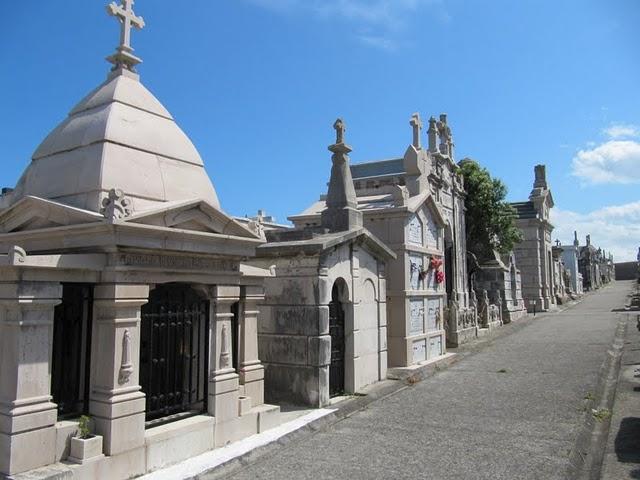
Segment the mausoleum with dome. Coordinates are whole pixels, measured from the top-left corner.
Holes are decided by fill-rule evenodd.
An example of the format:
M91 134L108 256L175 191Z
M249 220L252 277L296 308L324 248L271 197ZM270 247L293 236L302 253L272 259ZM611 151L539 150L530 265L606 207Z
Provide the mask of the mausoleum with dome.
M14 189L4 189L0 203L0 299L0 477L30 471L31 478L126 479L193 456L272 426L278 408L263 404L263 367L258 358L257 335L258 304L263 298L263 280L270 272L244 263L265 240L259 228L240 224L223 211L214 188L196 148L162 104L143 85L134 67L140 62L130 46L130 27L143 27L145 22L132 11L133 0L124 0L107 8L121 23L121 43L109 60L114 65L105 82L86 96L39 146ZM92 438L80 439L75 435L82 415L89 416Z

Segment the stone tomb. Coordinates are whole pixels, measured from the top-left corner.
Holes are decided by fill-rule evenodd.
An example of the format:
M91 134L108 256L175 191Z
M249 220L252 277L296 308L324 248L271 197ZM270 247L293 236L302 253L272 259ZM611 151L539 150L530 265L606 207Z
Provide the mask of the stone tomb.
M392 251L362 226L362 213L355 208L357 203L350 172L348 154L352 149L344 143L344 123L340 119L335 123L337 142L330 146L333 164L327 197L328 208L323 212L319 227L305 227L292 230L271 230L266 232L268 243L259 247L257 265L271 269L275 275L265 280L265 300L260 306L262 316L259 328L259 347L265 367L266 394L269 401L304 404L320 407L327 405L332 396L357 392L365 386L386 378L387 364L387 327L385 263L396 257Z
M523 241L514 247L514 252L522 277L522 291L525 303L529 312L549 310L556 306L551 235L553 227L549 220L550 209L554 206L553 198L546 179L546 166L537 164L534 169L535 177L533 188L529 197L529 201L510 204L516 209L516 224L523 234Z
M157 99L141 83L133 68L140 60L131 53L128 28L145 23L133 14L130 0L123 0L122 5L111 4L108 11L122 18L123 41L110 60L114 66L106 81L82 100L38 148L15 188L1 197L0 203L0 280L0 475L12 475L49 465L47 470L31 472L30 479L64 474L66 478L117 480L139 475L268 428L278 408L263 405L263 371L257 348L258 304L263 300L263 280L270 272L243 263L265 239L259 232L241 225L223 212L197 150ZM85 451L92 456L79 458L82 447L69 457L70 444L82 414L91 416L92 430L98 436Z
M453 142L445 114L440 116L440 122L430 118L428 149L421 146L422 123L418 114L414 114L410 121L414 137L402 158L351 165L351 172L358 210L363 214L365 227L393 250L397 258L389 262L387 273L388 355L389 367L406 367L439 358L446 353L446 330L448 323L444 318L444 308L447 304L447 297L457 301L452 304L462 312L467 312L469 308L465 258L464 199L461 177L453 160ZM322 213L327 209L327 198L323 196L301 214L289 217L298 228L319 226Z

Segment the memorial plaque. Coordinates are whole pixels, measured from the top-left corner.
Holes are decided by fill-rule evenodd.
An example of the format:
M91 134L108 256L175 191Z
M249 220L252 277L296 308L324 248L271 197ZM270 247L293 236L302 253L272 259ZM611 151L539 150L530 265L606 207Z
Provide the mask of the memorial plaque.
M443 337L439 336L429 338L428 358L430 359L439 357L443 354L442 349L442 338Z
M418 340L413 342L413 364L426 360L426 339L421 339L423 340Z
M408 239L409 243L410 243L422 246L424 241L423 236L423 227L421 222L417 215L413 214L411 218L409 224L409 232Z
M410 300L410 335L418 335L424 333L424 301L421 297L420 299L414 299Z
M420 279L420 273L424 267L423 257L421 255L409 254L410 267L409 271L410 277L410 289L417 290L425 288Z
M435 222L431 213L427 210L426 212L427 220L426 245L429 247L439 249L439 230L438 226Z
M437 329L437 312L439 311L440 303L440 299L427 299L427 330L432 331Z

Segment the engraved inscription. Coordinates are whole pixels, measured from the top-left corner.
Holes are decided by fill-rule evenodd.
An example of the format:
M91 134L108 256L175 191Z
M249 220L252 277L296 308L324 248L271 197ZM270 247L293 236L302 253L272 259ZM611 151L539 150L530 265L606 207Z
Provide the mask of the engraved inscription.
M439 311L440 305L440 299L427 299L427 330L430 331L438 329L437 320L437 315Z
M421 273L424 269L423 257L420 255L411 254L409 257L410 267L410 287L414 290L418 290L424 287L424 282L421 278Z
M438 357L442 355L442 336L437 336L429 339L428 358L430 359Z
M426 339L424 339L413 342L413 364L426 360Z
M196 270L227 271L239 271L239 264L229 260L225 260L183 256L145 255L147 254L120 254L118 257L118 264L129 266L173 269Z
M427 220L426 245L429 247L439 249L440 244L439 239L440 238L438 225L435 222L431 213L427 209L426 214Z
M423 299L411 299L410 302L410 335L416 335L424 333L424 303Z
M423 245L423 227L421 222L419 218L414 214L411 218L409 224L409 231L408 242L414 244L419 245Z

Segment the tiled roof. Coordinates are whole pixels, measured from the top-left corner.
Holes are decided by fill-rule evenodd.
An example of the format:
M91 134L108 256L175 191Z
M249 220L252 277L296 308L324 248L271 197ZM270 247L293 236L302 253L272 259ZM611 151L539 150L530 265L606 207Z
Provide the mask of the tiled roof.
M537 211L532 201L528 201L526 202L517 202L511 203L511 206L515 208L516 212L517 218L522 219L537 218Z
M405 173L404 169L403 160L401 157L400 159L396 159L354 164L350 166L353 179L390 175L400 175Z

